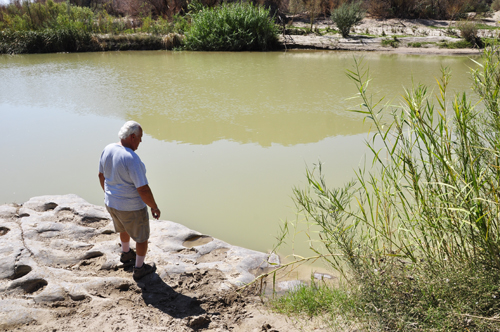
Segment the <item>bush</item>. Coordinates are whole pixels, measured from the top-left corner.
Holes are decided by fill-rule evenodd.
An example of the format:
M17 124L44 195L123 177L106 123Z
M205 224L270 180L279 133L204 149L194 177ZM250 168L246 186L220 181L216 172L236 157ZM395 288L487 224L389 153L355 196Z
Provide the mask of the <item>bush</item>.
M438 43L439 48L457 49L474 48L474 45L469 42L465 40L458 40L460 41L452 42L446 42Z
M383 39L381 42L382 46L387 47L389 46L394 48L398 48L400 44L401 41L396 37L395 36L391 39Z
M230 4L224 3L220 7L212 8L204 8L196 13L192 14L191 28L187 34L185 42L185 47L190 50L205 51L265 51L274 49L278 46L277 29L269 15L269 11L261 7L257 7L250 4L234 3Z
M64 29L48 29L41 31L17 31L5 30L0 33L0 53L7 53L11 54L20 53L43 53L87 51L93 49L92 42L92 37L90 33L76 28L66 28Z
M152 33L150 34L159 35L165 35L172 31L172 27L171 26L167 20L160 17L156 20L153 20L152 16L148 16L144 18L143 17L142 23L141 32Z
M353 2L351 3L344 3L334 10L331 16L332 21L336 24L341 33L344 38L348 37L350 31L352 27L359 24L363 19L365 15L364 11L361 7L362 2Z
M480 37L478 35L478 27L476 23L468 21L466 21L458 24L458 28L460 32L462 38L463 38L474 47L483 48L484 44Z
M499 11L500 9L500 0L494 0L491 5L491 9L494 11Z
M403 18L411 18L415 19L422 18L447 19L456 19L463 16L468 11L474 10L474 8L481 10L484 6L479 3L485 3L480 0L476 0L472 1L468 0L441 0L437 1L433 0L370 0L366 1L369 13L374 17L381 18L388 18L392 17Z
M68 11L67 3L56 3L52 0L47 0L46 4L40 3L32 3L28 1L24 1L20 6L13 4L7 6L2 18L2 25L4 29L9 29L13 31L27 31L29 30L38 31L46 29L69 29L73 28L82 29L88 31L92 30L94 14L90 8L85 7L71 6Z
M447 88L450 81L450 73L443 68L435 101L426 86L418 85L406 91L402 106L392 110L389 119L387 108L371 101L367 91L369 77L360 64L347 73L355 83L361 100L359 112L371 120L374 136L367 141L368 148L374 153L368 169L361 167L357 170L353 181L340 188L328 188L319 164L319 174L307 170L308 189L294 189L296 203L311 222L320 228L320 242L328 253L324 258L349 281L350 293L355 299L359 317L370 317L382 326L381 330L445 331L450 330L492 331L500 329L500 241L500 202L497 197L500 187L500 105L499 101L500 81L500 48L486 48L482 62L477 62L478 69L473 71L473 89L484 106L472 105L465 93L456 96L450 108L447 98Z

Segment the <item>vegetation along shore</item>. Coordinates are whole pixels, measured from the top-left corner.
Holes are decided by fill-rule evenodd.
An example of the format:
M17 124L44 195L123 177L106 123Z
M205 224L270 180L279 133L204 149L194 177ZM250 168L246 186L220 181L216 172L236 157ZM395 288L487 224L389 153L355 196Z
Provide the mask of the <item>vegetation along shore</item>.
M202 0L190 1L131 0L127 1L85 0L74 0L62 2L46 1L15 1L0 6L0 54L137 50L254 51L300 49L356 50L367 51L387 51L405 53L430 53L471 54L498 40L500 0L491 1L479 0L415 0L407 1L385 0L346 1L338 0L275 0L233 3Z

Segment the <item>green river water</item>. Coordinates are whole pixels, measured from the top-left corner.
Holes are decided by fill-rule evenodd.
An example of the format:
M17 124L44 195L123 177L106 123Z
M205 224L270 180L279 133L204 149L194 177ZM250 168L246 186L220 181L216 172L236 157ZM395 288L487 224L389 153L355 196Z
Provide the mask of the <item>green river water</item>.
M74 193L94 204L103 204L103 194L98 181L98 160L104 145L118 140L117 133L124 121L135 120L141 123L145 134L138 152L147 167L147 175L164 219L181 223L191 228L233 244L261 251L269 251L273 246L282 220L296 220L291 188L305 185L305 169L322 160L329 185L340 186L353 177L352 169L360 165L367 150L364 144L370 128L361 115L345 111L359 102L350 98L357 92L345 73L364 54L349 52L322 52L304 51L261 53L206 53L150 51L144 52L126 52L0 56L0 112L2 128L2 162L0 166L0 204L14 202L21 203L37 195ZM452 70L450 93L470 90L469 68L475 65L468 57L394 55L365 52L364 63L372 76L371 91L377 96L387 96L386 101L399 104L404 86L411 87L412 81L426 83L437 92L435 77L439 76L440 67L447 66ZM301 242L295 252L307 256L307 243ZM293 249L285 246L280 251L288 255Z

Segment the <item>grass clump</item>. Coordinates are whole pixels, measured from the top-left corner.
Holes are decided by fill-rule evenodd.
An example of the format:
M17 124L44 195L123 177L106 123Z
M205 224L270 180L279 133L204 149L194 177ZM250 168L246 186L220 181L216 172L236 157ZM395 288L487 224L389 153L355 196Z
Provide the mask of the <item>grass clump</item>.
M395 107L373 102L367 92L369 77L360 62L347 74L355 83L361 100L359 108L354 111L365 115L372 123L373 134L366 144L372 154L369 168L361 167L354 172L354 180L339 188L328 188L320 163L315 170L306 170L308 188L294 190L297 205L308 221L320 229L321 248L312 248L347 280L342 292L348 299L337 298L339 303L355 302L349 313L367 324L374 324L384 330L446 331L450 330L491 331L500 329L500 198L500 81L500 50L497 46L487 48L472 74L474 91L483 103L472 105L465 93L456 95L450 104L447 90L451 74L443 68L435 96L422 84L406 90L401 106Z
M365 16L365 12L362 8L362 2L353 2L349 3L345 2L332 12L331 17L332 20L337 26L340 31L343 38L347 38L352 27L353 27L361 23L361 22Z
M89 32L75 28L61 28L59 29L47 29L39 31L19 31L5 30L0 33L0 53L18 54L19 53L44 53L88 51L93 49L94 40Z
M269 10L251 4L239 3L223 3L221 6L213 8L203 8L198 12L192 14L192 24L185 41L185 46L188 50L205 51L268 51L277 48L278 44L278 30L269 15Z
M288 315L295 314L304 315L309 317L318 316L329 316L333 313L337 313L347 315L355 309L355 302L353 297L342 290L329 285L322 281L315 281L312 279L310 285L303 284L297 287L292 291L280 297L270 299L268 304L273 311Z
M401 41L395 36L392 39L386 38L381 41L382 46L386 47L390 47L388 46L395 48L399 47Z
M460 32L462 38L473 46L473 47L482 48L484 47L484 43L480 37L478 35L478 26L475 22L466 21L458 24L458 28Z
M421 48L423 46L422 42L410 42L409 44L408 42L408 47L419 48Z
M434 42L409 42L408 44L408 48L409 47L417 48L426 47L427 44L428 45L437 44Z
M464 40L458 40L460 41L452 42L446 42L438 43L438 46L442 48L455 49L474 48L474 45L469 42L470 41Z

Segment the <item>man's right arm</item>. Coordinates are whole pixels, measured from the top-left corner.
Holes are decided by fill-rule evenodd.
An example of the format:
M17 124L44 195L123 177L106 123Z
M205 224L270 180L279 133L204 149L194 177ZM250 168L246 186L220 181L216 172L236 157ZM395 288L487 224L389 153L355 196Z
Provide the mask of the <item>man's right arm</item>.
M104 192L105 188L105 179L104 174L99 172L99 175L98 175L101 186Z
M153 216L155 219L159 219L161 212L158 208L157 204L156 203L152 192L148 184L143 186L139 187L138 186L137 190L141 198L144 202L146 204L151 208L151 212Z

